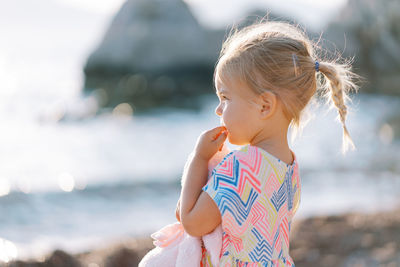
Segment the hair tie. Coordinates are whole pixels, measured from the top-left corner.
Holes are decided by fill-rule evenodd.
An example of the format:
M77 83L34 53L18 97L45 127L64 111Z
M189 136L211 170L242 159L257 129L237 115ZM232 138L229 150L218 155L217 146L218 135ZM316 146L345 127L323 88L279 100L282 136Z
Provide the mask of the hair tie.
M319 62L317 61L315 61L315 68L316 72L319 72Z

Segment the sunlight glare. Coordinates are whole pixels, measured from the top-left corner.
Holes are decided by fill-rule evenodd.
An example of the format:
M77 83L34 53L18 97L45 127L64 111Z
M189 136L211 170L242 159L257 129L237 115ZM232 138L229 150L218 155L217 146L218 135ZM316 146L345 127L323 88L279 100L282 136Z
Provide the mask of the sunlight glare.
M31 184L29 179L25 177L24 177L20 179L19 179L17 183L17 186L20 191L26 194L30 193L31 191Z
M0 179L0 197L3 196L8 195L10 191L10 185L7 179Z
M0 238L0 262L4 262L7 263L12 260L16 258L17 258L17 247L10 241Z
M88 10L94 12L102 14L113 14L118 11L121 6L125 1L123 0L87 0L83 1L77 0L55 0L69 6L70 6Z

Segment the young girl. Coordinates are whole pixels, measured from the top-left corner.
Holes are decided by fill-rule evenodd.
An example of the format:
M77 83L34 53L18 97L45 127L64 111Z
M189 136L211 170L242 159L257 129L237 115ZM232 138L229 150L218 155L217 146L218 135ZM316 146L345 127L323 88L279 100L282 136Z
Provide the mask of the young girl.
M187 233L193 236L202 236L212 231L221 223L223 232L223 242L219 266L295 266L289 254L289 236L292 220L300 204L301 186L298 162L295 153L288 147L287 134L289 126L295 131L301 128L301 119L307 105L319 91L337 108L343 128L343 153L349 146L355 149L345 125L346 111L346 100L351 89L358 89L352 81L356 75L351 72L349 64L339 64L334 61L321 61L315 54L315 47L302 31L296 27L284 22L267 22L263 21L233 32L224 43L214 74L214 82L220 102L215 111L221 118L222 125L202 133L198 139L192 155L187 164L183 175L181 196L177 209L177 216ZM240 149L229 152L213 170L211 177L207 182L208 173L207 166L208 162L224 143L227 138L231 144L242 145ZM209 253L204 249L200 266L211 266Z

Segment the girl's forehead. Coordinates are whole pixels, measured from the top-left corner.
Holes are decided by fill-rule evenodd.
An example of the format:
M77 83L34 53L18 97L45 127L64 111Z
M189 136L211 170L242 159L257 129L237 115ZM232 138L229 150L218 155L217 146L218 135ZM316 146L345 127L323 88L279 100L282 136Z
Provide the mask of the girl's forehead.
M216 82L216 89L217 93L232 93L230 94L237 93L238 91L238 84L235 80L235 79L224 80L218 79Z
M222 82L221 80L217 82L216 87L216 91L217 95L221 94L234 95L247 99L253 98L254 94L250 88L244 83L239 80L233 79L231 80Z

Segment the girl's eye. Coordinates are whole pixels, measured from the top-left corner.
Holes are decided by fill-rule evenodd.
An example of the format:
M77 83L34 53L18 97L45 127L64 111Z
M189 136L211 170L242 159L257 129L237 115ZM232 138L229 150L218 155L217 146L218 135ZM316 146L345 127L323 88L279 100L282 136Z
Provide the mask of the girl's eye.
M229 99L225 96L222 96L222 99L227 99L225 100Z

